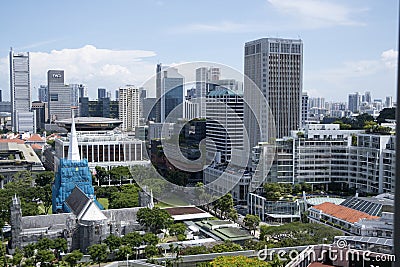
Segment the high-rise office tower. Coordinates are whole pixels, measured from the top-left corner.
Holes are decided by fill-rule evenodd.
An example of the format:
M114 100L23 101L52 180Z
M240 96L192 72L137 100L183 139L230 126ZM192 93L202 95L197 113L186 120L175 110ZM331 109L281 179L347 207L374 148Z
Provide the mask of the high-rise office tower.
M309 98L309 107L312 108L316 108L321 109L325 108L325 98L321 97L311 97L313 98Z
M348 110L349 110L354 113L355 113L359 112L361 103L361 94L357 92L356 93L348 95Z
M136 126L139 126L140 112L140 89L129 85L125 87L119 88L119 118L122 122L122 129L129 131L134 131Z
M183 117L183 110L184 88L183 89L184 81L184 77L180 74L176 68L165 66L158 64L156 71L156 95L157 99L156 108L156 118L159 122L163 123L170 114L171 116L171 120L175 120Z
M205 98L208 92L207 88L209 84L210 79L209 78L209 72L208 68L204 67L202 67L196 69L196 86L194 96L194 98L198 98L197 101L196 101L199 107L200 117L205 118L206 116L206 102Z
M38 100L41 102L48 102L48 89L46 85L40 85L40 87L38 89Z
M118 101L119 99L119 90L116 90L115 93L115 100Z
M257 85L266 99L275 122L276 136L272 136L268 131L268 123L270 123L269 113L266 108L256 100L249 103L251 107L245 106L245 119L247 131L250 133L249 137L251 146L255 146L260 141L269 141L259 139L267 139L275 137L280 138L289 135L291 130L297 130L301 121L301 106L303 71L303 44L301 40L274 38L263 38L245 43L244 51L244 74ZM262 130L263 136L253 133L256 131L252 112L257 113L262 118L259 126ZM245 79L244 93L246 102L255 94L247 89L250 88L249 81Z
M106 96L106 89L104 88L98 88L98 99L105 98Z
M161 121L161 98L162 94L161 89L161 77L162 63L160 63L156 65L156 102L154 107L155 111L155 122L160 123Z
M364 95L364 101L370 104L371 102L372 104L372 98L371 93L370 91L366 91Z
M2 99L2 90L0 88L0 102L4 101Z
M49 117L50 121L60 120L67 119L71 118L71 108L72 104L71 97L71 87L64 84L64 70L49 70L47 74L48 84L48 95L49 99L48 103Z
M85 85L81 84L79 84L79 89L78 87L79 92L79 96L78 101L79 99L80 98L86 97L88 96L87 87Z
M69 85L71 92L71 106L78 107L79 107L79 102L80 90L81 84L71 84ZM76 114L79 114L79 111L77 111Z
M195 93L194 97L200 100L192 100L198 104L200 113L199 116L205 118L206 116L206 101L205 99L208 93L213 89L216 82L220 80L220 68L216 67L201 67L196 69L196 84Z
M210 160L214 160L219 163L220 162L230 161L233 154L232 150L234 149L243 150L243 138L244 134L243 130L243 96L237 94L226 88L220 88L210 92L207 96L207 104L206 137L207 135L206 144L207 158ZM219 152L219 156L215 154Z
M385 107L388 108L392 108L393 106L393 98L391 96L387 96L385 99Z
M20 129L18 125L18 118L20 114L24 121L27 116L29 116L33 118L33 114L31 112L31 99L30 76L30 61L29 52L23 53L19 53L15 52L11 49L9 54L10 66L10 85L11 107L11 111L12 127L14 131L25 131L29 128L34 129L33 123L30 128L29 124L32 120L24 124L24 129Z

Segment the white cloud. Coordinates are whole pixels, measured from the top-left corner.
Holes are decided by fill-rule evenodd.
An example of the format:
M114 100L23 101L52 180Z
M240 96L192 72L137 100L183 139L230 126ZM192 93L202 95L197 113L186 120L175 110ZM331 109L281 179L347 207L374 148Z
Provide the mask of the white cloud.
M37 87L41 84L46 84L46 77L48 69L60 69L65 70L65 83L82 83L87 85L90 97L95 97L97 88L104 87L112 91L126 84L141 85L149 76L153 75L155 69L154 63L148 60L156 55L154 51L136 50L121 50L99 49L92 45L87 45L81 48L73 49L52 50L50 53L42 52L34 52L30 53L31 59L31 80L33 99L37 95L33 87ZM9 74L8 57L0 58L0 88L8 95L9 82L8 81Z
M392 49L382 52L381 56L381 60L384 62L385 66L391 69L395 69L397 67L398 55L398 51L393 50L395 49Z
M301 23L305 24L310 27L320 28L338 25L341 26L358 26L365 24L352 18L353 14L365 11L365 9L355 9L333 2L328 1L306 0L268 0L269 3L279 11L299 19Z
M362 26L366 24L353 18L355 14L358 14L366 11L366 8L352 8L336 3L332 1L322 0L267 0L270 5L285 16L278 18L272 18L266 13L265 17L256 21L251 21L239 23L229 20L209 22L210 23L194 23L183 26L179 26L170 30L171 33L179 34L186 33L254 33L280 30L281 31L291 30L324 28L334 26ZM294 18L294 21L288 20L288 15Z
M376 74L382 71L388 71L388 69L395 69L397 66L397 55L398 51L391 49L385 51L381 53L381 58L373 60L368 60L352 61L346 62L339 68L331 69L324 72L328 77L332 77L338 79L353 77L361 77Z
M397 57L398 51L391 49L382 52L379 58L379 56L374 59L344 62L340 67L309 72L304 74L305 91L315 92L319 92L319 94L328 98L335 99L340 95L343 99L350 91L348 90L370 90L378 96L390 95L394 95L395 87L395 74L397 66ZM307 89L312 87L312 90Z

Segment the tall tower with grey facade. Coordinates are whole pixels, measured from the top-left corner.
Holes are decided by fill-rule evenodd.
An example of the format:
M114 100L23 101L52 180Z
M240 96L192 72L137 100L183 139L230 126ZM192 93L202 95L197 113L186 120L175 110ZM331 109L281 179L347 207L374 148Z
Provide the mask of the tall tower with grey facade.
M165 66L158 64L156 71L156 96L157 100L156 105L156 121L162 123L166 122L167 117L170 116L174 119L182 118L184 114L183 110L184 90L184 77L180 74L176 68Z
M14 131L28 131L33 132L35 131L34 120L34 114L31 110L31 96L30 73L30 61L29 52L15 52L11 49L9 54L10 66L10 85L11 107L12 127Z
M71 117L71 111L72 99L71 86L65 85L64 80L64 70L49 70L47 74L48 82L48 103L49 117L50 121L60 120L67 119Z
M300 127L303 72L303 44L301 40L276 38L262 38L245 43L244 52L244 72L246 76L260 88L271 110L272 116L275 122L276 134L277 138L288 136L291 130L296 130ZM247 120L247 129L250 134L254 129L250 112L260 112L266 117L262 119L260 127L264 131L268 131L268 124L270 120L267 110L257 104L245 108L245 123ZM256 140L264 138L249 134L250 141L250 145L254 146L260 141L269 141L267 140ZM245 79L244 94L246 99L251 98L252 92L247 91L249 81ZM273 137L266 134L269 138Z

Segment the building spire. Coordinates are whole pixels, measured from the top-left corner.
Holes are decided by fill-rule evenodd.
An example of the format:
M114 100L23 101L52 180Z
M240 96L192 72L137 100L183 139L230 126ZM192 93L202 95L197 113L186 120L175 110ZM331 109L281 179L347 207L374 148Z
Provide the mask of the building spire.
M68 153L68 160L76 161L80 161L80 157L78 143L75 125L74 114L74 109L72 109L72 122L71 126L70 139Z

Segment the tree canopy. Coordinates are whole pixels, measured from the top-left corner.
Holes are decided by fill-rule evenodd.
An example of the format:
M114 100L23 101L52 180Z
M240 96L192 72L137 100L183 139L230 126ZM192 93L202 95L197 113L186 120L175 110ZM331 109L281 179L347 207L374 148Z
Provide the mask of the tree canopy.
M173 223L173 219L172 218L167 211L163 210L159 208L156 207L152 209L148 208L144 208L140 209L137 213L137 217L139 224L148 228L152 233L156 233L160 231L162 229L167 229Z
M98 263L100 267L100 264L101 262L105 262L107 259L108 254L107 251L107 245L105 244L95 244L88 247L88 254L89 254L91 259L94 263Z
M342 233L338 230L332 229L332 228L321 224L307 223L295 222L279 226L268 226L262 225L260 228L260 240L263 240L267 242L268 247L284 247L295 246L310 245L324 243L329 242L333 242L334 237Z
M208 266L213 267L239 267L237 266L246 267L256 267L254 266L261 267L268 267L271 265L266 262L255 258L250 258L243 256L221 256L216 258L208 264Z
M245 226L249 228L250 231L255 231L259 224L261 220L260 220L259 216L255 215L247 214L244 219L243 221Z

